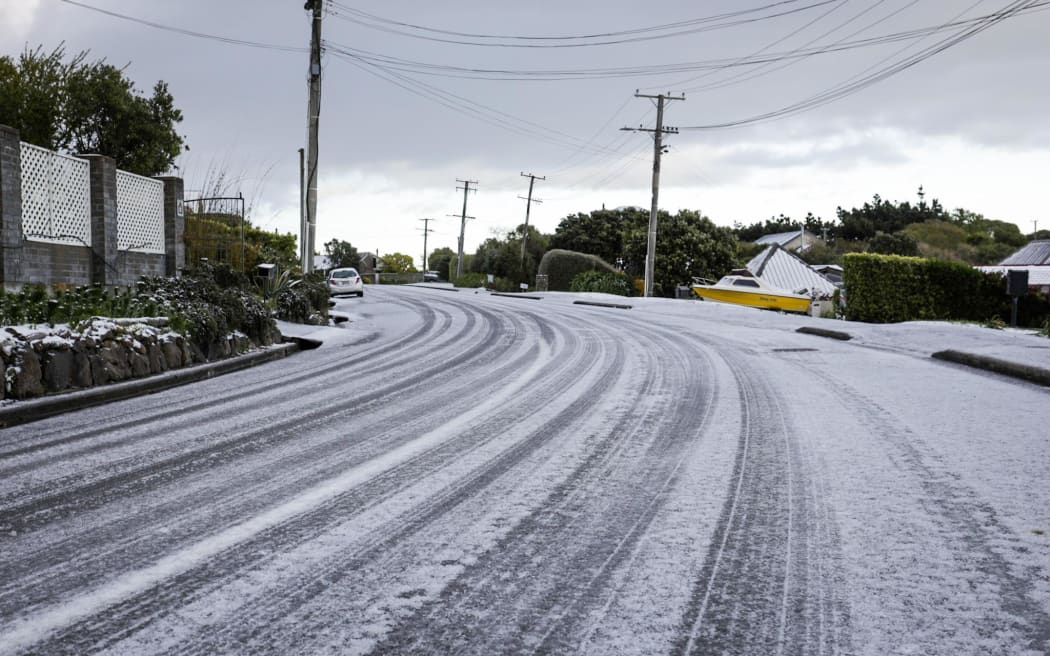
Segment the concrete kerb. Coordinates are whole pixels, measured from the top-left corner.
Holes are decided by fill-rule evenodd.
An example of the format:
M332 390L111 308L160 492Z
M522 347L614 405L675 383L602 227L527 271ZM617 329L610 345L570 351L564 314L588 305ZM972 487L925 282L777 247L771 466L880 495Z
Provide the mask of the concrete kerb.
M852 339L851 335L844 332L826 329L807 326L796 329L797 333L814 335L843 341L847 341Z
M933 358L988 371L1034 383L1040 385L1050 387L1050 370L1017 363L986 356L949 350L932 353Z
M300 344L293 342L278 345L224 360L171 371L148 377L35 399L17 402L8 407L0 408L0 428L9 427L94 406L156 392L243 369L286 357L302 348Z
M574 305L580 305L621 309L632 309L633 305L600 302L579 300L573 302Z
M440 286L427 285L422 283L416 284L410 284L403 285L409 287L433 290L437 291L456 292L460 292L460 288Z
M513 298L524 299L537 300L543 300L543 297L518 293L513 293L493 292L489 295L494 296Z

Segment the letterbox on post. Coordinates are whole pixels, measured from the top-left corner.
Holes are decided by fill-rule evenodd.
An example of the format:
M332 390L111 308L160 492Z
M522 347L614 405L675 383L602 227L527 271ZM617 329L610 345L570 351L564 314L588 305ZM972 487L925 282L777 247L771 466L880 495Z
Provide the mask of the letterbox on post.
M1016 328L1017 322L1017 316L1019 297L1027 295L1028 291L1028 269L1022 270L1008 270L1007 275L1007 294L1012 297L1011 326Z

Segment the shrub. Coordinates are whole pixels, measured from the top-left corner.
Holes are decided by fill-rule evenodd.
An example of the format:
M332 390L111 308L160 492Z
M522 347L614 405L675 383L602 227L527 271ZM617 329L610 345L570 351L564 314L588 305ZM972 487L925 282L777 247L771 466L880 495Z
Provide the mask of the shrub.
M616 272L600 271L589 271L575 275L570 285L570 290L574 292L595 292L613 294L623 296L631 296L633 291L632 280L625 274Z
M487 275L480 273L464 273L461 277L452 277L452 282L455 287L471 288L484 287L487 281Z
M992 316L1001 316L1006 309L1005 283L1001 277L983 273L962 263L901 256L852 253L844 256L844 279L848 300L846 315L848 319L879 323L919 320L967 320L983 322Z
M597 256L559 249L549 250L543 257L538 268L538 274L548 276L548 290L553 291L570 291L573 279L579 274L591 271L617 272L615 268Z

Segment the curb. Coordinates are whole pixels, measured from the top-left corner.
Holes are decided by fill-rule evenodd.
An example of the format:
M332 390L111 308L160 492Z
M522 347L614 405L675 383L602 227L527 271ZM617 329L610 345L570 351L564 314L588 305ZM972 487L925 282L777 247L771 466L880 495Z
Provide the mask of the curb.
M494 296L513 298L536 300L543 300L543 297L536 296L532 295L509 293L493 292L489 295Z
M991 357L949 350L932 353L932 358L985 370L1034 383L1040 385L1050 387L1050 370L1016 363Z
M287 343L232 358L172 371L144 378L105 385L99 387L63 393L52 396L18 402L10 407L0 409L0 428L10 427L102 404L157 392L189 383L196 382L283 358L300 350L300 345L296 343Z
M844 332L826 329L811 327L801 327L796 330L797 333L814 335L843 341L847 341L852 339L851 335Z
M598 302L590 301L577 300L572 303L575 305L580 305L602 307L621 309L632 309L633 305Z
M459 292L461 288L438 286L438 287L427 285L420 283L410 283L403 286L408 287L426 289L434 291Z

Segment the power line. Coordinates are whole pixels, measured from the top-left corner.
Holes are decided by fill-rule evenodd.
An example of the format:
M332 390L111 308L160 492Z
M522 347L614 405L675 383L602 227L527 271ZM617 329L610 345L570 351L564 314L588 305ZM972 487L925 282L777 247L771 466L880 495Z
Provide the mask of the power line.
M597 34L570 36L529 36L473 34L442 30L381 18L336 2L332 3L335 8L331 13L334 17L372 29L400 36L447 44L481 47L516 48L577 48L616 45L676 37L735 27L791 15L842 0L816 0L807 5L753 18L737 18L745 15L784 5L793 4L801 0L785 0L771 5L657 26ZM500 39L510 41L522 41L522 43L492 43L484 41L467 41L453 38L429 36L403 31L400 27L432 33L478 39ZM678 30L665 34L645 34L670 29ZM729 18L735 18L719 24L715 21ZM584 41L576 43L564 43L567 41ZM697 25L704 26L677 29ZM598 42L592 39L607 39ZM377 25L368 21L382 23Z
M329 41L325 45L344 56L401 72L436 77L501 81L560 81L586 79L629 78L701 71L719 72L726 69L760 67L785 61L806 59L820 55L835 54L851 50L870 48L906 41L920 40L940 33L982 24L999 17L1001 11L972 18L852 40L839 40L834 43L767 53L764 48L752 55L743 57L717 58L683 62L633 66L549 69L487 68L468 66L458 66L427 61L411 60L355 48ZM1050 0L1035 0L1019 11L1011 12L1011 16L1045 10Z
M238 39L205 33L196 31L162 24L104 9L73 0L58 0L61 2L122 20L139 24L161 30L201 39L211 40L232 45L299 53L308 52L307 48L289 46Z
M856 75L846 81L800 101L775 110L740 119L704 125L682 127L681 130L710 130L737 127L773 120L807 111L848 96L910 68L990 28L1022 11L1045 3L1034 0L1015 0L1003 9L989 15L976 24L967 23L967 27L909 57L884 67L869 75ZM971 8L982 1L978 0Z

